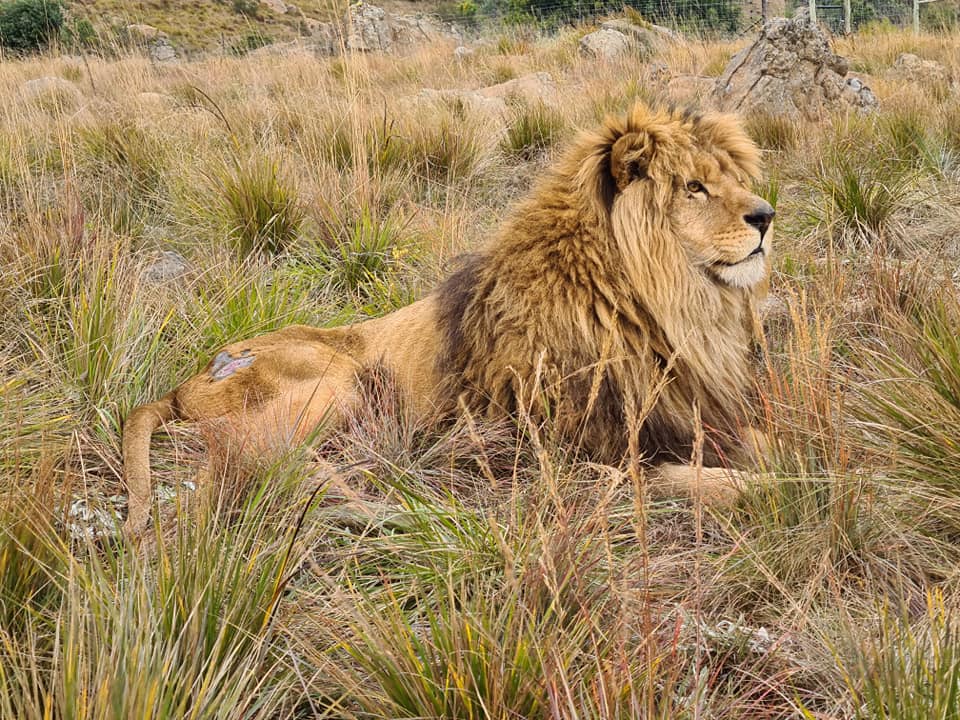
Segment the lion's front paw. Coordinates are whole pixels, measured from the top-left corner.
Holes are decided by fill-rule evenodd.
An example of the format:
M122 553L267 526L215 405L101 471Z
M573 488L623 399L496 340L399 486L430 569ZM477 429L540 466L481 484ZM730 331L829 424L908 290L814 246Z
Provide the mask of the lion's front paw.
M675 464L665 464L658 467L650 484L653 495L659 497L674 497L683 496L693 498L699 497L703 502L716 507L729 507L735 504L746 486L744 475L737 470L715 467L698 467L693 465Z

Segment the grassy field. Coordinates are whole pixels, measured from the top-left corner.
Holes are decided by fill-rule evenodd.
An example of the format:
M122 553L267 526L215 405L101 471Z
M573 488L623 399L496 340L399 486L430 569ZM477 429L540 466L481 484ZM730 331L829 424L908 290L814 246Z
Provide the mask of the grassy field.
M577 31L546 40L503 38L461 61L441 46L404 58L247 57L158 66L143 59L45 58L0 64L0 713L1 718L893 718L956 719L960 694L960 640L956 618L960 577L960 246L960 100L948 87L898 80L889 71L899 52L914 52L960 73L960 37L879 33L837 41L837 50L870 76L883 110L873 117L837 116L818 124L793 124L763 115L746 118L767 159L762 193L776 204L775 269L759 372L765 426L775 441L765 481L728 512L712 512L698 503L648 501L642 481L617 468L581 463L550 442L548 427L517 444L508 430L461 424L438 435L416 429L398 411L362 418L320 446L249 467L231 465L200 504L191 483L204 451L190 426L154 440L154 466L160 485L155 537L137 550L97 533L89 517L120 518L119 437L124 414L197 371L221 343L297 322L330 325L389 312L426 292L457 253L481 243L575 130L659 93L638 58L600 65L577 56ZM457 103L414 104L420 88L476 88L542 69L553 74L564 98L559 109L519 103L506 131ZM674 71L717 75L739 44L687 40L658 54ZM27 98L22 83L50 74L77 87ZM156 263L166 251L187 261L181 272L163 278ZM320 483L330 462L351 475L336 491Z

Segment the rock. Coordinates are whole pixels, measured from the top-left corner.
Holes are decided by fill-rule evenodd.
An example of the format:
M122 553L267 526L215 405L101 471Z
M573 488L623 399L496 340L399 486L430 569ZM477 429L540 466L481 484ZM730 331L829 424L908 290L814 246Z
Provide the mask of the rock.
M308 58L317 53L312 45L305 45L300 39L281 43L274 43L261 47L249 52L247 56L254 57L299 57Z
M288 13L288 5L282 0L260 0L261 4L266 6L271 12L278 14L283 15Z
M509 115L509 109L506 102L503 98L494 96L486 96L477 91L423 89L416 97L418 103L431 103L448 107L454 107L458 105L468 112L491 120L504 127Z
M679 34L668 28L650 23L642 25L623 18L614 18L601 23L601 29L609 29L618 31L632 38L641 44L651 45L659 41L673 41L681 39Z
M611 19L601 23L601 29L607 29L620 32L630 38L639 49L653 50L667 43L679 40L680 36L672 30L654 24L640 25L625 19Z
M176 51L170 43L166 36L155 39L148 47L148 54L150 58L156 62L168 62L175 61L177 57Z
M145 24L130 24L125 28L130 41L135 45L145 49L149 57L156 62L169 62L177 59L176 51L171 44L167 34L153 26Z
M634 47L633 41L625 34L616 30L608 29L601 29L581 37L579 45L580 53L586 56L602 60L610 61L625 56L631 52Z
M910 82L917 82L942 88L949 88L951 81L951 74L947 67L935 61L923 59L911 53L903 53L897 57L889 74L894 78Z
M333 23L328 23L306 18L307 26L310 30L310 42L312 50L316 55L326 57L339 55L343 48L343 37L338 27Z
M546 72L535 72L499 84L480 89L477 94L487 98L499 98L505 101L515 98L519 98L531 103L542 102L547 105L559 106L559 95L557 87L551 75Z
M190 269L189 263L176 251L167 250L162 252L158 258L145 268L143 275L145 281L155 284L163 284L180 278L186 275Z
M25 99L51 109L61 109L72 110L81 104L83 96L80 90L71 82L62 78L51 76L45 76L25 82L21 87L21 91Z
M138 23L140 24L130 24L125 27L128 34L133 40L146 41L154 40L160 36L166 35L153 26L146 24Z
M712 98L721 109L742 112L753 110L774 114L783 114L796 118L819 119L824 112L853 109L868 113L879 106L876 97L862 81L848 82L849 63L846 59L833 53L824 32L808 20L804 13L792 19L775 18L765 24L758 39L750 46L734 56L716 83Z
M108 498L94 497L73 498L66 510L57 513L64 519L65 528L74 540L88 540L115 537L122 523L122 518L118 508L125 502L126 498L122 496L112 496Z
M587 56L607 60L611 60L631 53L646 56L666 41L676 37L673 31L653 25L642 26L625 19L611 19L601 23L600 29L583 37L580 42L580 52Z
M346 32L345 44L347 49L354 52L405 52L419 45L440 40L462 40L462 34L455 26L449 25L427 15L402 15L390 13L382 8L361 1L349 6L345 20Z
M347 12L347 32L346 47L354 52L387 51L392 48L392 31L388 24L386 11L381 8L361 2L350 7Z

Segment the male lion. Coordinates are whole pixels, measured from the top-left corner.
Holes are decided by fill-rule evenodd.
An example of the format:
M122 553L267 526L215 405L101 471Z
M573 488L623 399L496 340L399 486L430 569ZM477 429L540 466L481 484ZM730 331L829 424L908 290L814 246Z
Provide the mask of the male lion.
M735 472L685 465L694 444L696 411L707 434L704 459L709 466L743 453L753 384L750 360L754 297L766 288L773 207L748 189L758 172L758 151L735 119L727 115L682 113L637 106L624 118L608 119L599 131L584 134L515 209L491 244L463 260L459 270L426 298L382 318L330 330L296 325L224 347L203 371L157 401L134 409L127 420L123 439L124 471L130 497L126 533L137 534L148 520L151 494L149 459L150 434L162 423L179 418L218 428L207 441L239 440L248 454L303 440L325 419L342 420L363 397L363 374L387 372L413 415L432 421L462 409L494 417L548 402L559 432L594 460L617 464L630 447L659 470L657 485L669 492L699 489L714 497L736 490Z

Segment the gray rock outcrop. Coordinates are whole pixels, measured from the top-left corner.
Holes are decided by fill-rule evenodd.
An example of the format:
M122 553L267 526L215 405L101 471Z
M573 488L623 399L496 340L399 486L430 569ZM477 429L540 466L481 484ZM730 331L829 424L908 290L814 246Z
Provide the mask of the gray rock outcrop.
M859 79L848 75L850 66L846 59L832 52L826 35L802 13L793 19L777 18L767 22L755 42L732 58L717 83L711 98L721 109L741 112L758 111L817 120L823 113L846 109L870 112L877 108L878 102L871 90Z
M166 33L150 25L141 23L126 25L126 32L131 42L144 49L149 57L156 62L170 62L177 59L177 54Z
M601 23L600 29L581 38L579 48L582 55L608 61L631 54L648 55L664 42L675 38L675 34L668 29L654 25L642 26L625 19L611 19Z
M402 53L422 44L441 40L462 41L462 35L456 27L442 22L428 15L402 15L391 13L380 7L361 1L349 6L345 20L345 45L347 50L358 52Z
M634 49L634 44L628 36L617 30L601 28L600 30L590 33L581 38L579 45L580 53L586 56L608 61L628 55Z

